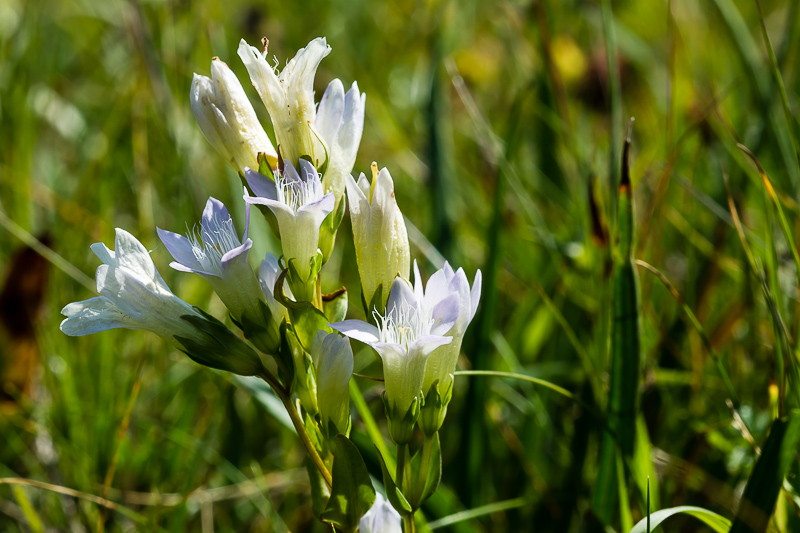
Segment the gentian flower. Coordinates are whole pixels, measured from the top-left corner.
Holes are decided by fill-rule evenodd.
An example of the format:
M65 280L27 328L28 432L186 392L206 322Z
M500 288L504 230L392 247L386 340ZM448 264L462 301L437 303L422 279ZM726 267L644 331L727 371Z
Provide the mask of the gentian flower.
M314 102L313 84L316 71L322 59L330 53L331 49L324 38L316 38L298 52L280 73L268 64L266 40L263 53L241 40L238 52L244 63L256 88L272 119L277 140L283 159L297 165L301 156L307 155L318 169L325 167L324 184L326 192L334 192L337 206L343 194L345 176L351 172L362 135L366 95L359 92L356 81L345 94L343 83L337 78L330 82L316 110Z
M402 215L396 203L391 175L385 167L378 173L377 164L372 163L373 180L371 185L362 172L357 183L349 174L346 179L346 183L358 270L361 281L363 297L368 309L375 307L382 312L389 295L389 290L396 276L408 279L410 266L410 255L407 231Z
M338 204L344 193L346 178L353 169L363 130L366 94L360 93L356 81L345 94L341 80L334 79L328 86L320 101L315 120L315 127L327 149L329 157L323 182L326 192L333 192Z
M282 317L274 315L266 300L258 279L249 264L248 255L253 243L247 236L249 229L249 205L246 206L246 222L244 234L240 240L228 209L218 200L210 197L205 207L199 227L189 232L186 237L175 233L157 228L158 235L174 259L170 266L178 271L196 273L209 282L236 321L243 329L247 337L266 353L275 354L279 346L279 324Z
M336 333L328 333L319 329L314 339L311 352L312 360L316 371L317 403L324 433L329 440L339 434L349 435L350 427L349 382L353 372L354 359L349 340Z
M359 533L402 533L402 520L400 515L380 493L376 492L376 499L369 511L361 518L359 525Z
M422 302L423 309L433 309L444 299L456 297L458 302L458 317L448 334L453 336L452 342L435 350L428 359L422 388L424 397L420 426L426 434L431 435L440 429L446 413L446 407L452 396L453 380L464 334L474 316L480 299L482 276L480 269L476 272L471 289L464 271L460 268L455 273L447 261L443 267L432 275L424 289L416 260L414 266L414 292L418 301Z
M331 49L324 38L316 38L298 52L282 71L276 73L276 68L269 65L266 58L268 41L263 39L263 53L256 48L250 46L242 39L239 46L238 53L248 71L252 82L265 105L273 122L277 143L280 148L283 159L296 165L302 155L310 156L315 165L320 166L326 162L325 149L315 126L315 109L313 84L316 71L322 59L330 53Z
M275 181L253 170L246 169L245 174L248 184L256 196L252 197L245 191L244 200L250 204L258 204L267 206L275 216L278 224L284 259L292 272L292 265L299 279L288 278L295 295L310 302L313 293L313 285L322 262L316 260L319 243L319 229L322 222L333 209L335 200L332 193L324 194L318 172L307 160L301 158L299 175L291 163L285 160L283 171L275 174Z
M115 328L139 329L153 332L175 345L199 363L243 375L253 375L261 369L260 359L251 348L216 319L183 301L172 293L157 270L147 250L136 238L124 230L116 228L115 251L100 243L92 244L91 249L103 263L96 270L97 289L101 296L67 305L61 312L67 317L59 327L66 335L83 336Z
M459 309L457 295L448 295L432 307L424 307L414 294L408 282L398 277L392 286L384 315L374 312L378 327L359 320L347 320L329 325L334 329L349 337L368 344L376 351L383 361L384 379L386 390L385 401L391 436L397 444L408 443L419 413L420 399L427 360L433 350L451 342L452 337L446 336L457 320Z
M204 135L211 144L238 173L242 174L245 167L258 168L257 155L262 151L272 163L277 162L277 153L260 123L253 108L236 76L225 63L215 57L211 63L211 78L194 74L190 94L190 102L193 113Z
M241 240L236 231L232 218L224 204L212 197L207 200L199 226L187 233L187 237L157 227L157 232L161 240L174 259L170 266L176 270L198 274L209 282L233 316L238 320L247 312L257 308L259 299L262 299L259 283L254 272L249 266L248 255L253 243L247 236L249 228L249 208L247 212L245 230Z

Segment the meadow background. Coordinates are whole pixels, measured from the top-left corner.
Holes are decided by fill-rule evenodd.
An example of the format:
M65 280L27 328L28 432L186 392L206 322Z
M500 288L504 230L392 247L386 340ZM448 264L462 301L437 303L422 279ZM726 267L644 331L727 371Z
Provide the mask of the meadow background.
M751 248L769 275L777 307L792 322L797 304L795 267L754 166L735 146L740 141L758 156L782 199L791 228L798 229L800 173L795 147L796 114L787 121L762 31L754 0L479 1L467 0L332 1L0 0L0 264L2 268L0 359L5 402L0 413L0 476L33 479L112 500L125 508L114 512L85 499L28 486L0 485L0 531L325 531L313 518L301 446L266 389L197 365L150 333L115 331L73 340L57 330L63 305L93 295L94 241L113 242L113 227L125 227L152 249L156 265L177 294L223 318L223 307L200 277L174 272L154 227L179 231L197 220L208 195L224 200L241 224L244 213L239 179L203 139L187 100L193 72L209 75L210 58L217 55L237 73L269 133L272 125L235 52L240 37L255 45L265 35L281 65L312 38L325 35L333 50L317 71L317 97L335 76L367 93L364 133L354 172L368 172L372 160L391 169L397 200L408 221L412 253L427 278L444 259L484 276L483 302L464 342L461 368L520 372L558 384L593 406L593 387L608 388L611 253L620 155L629 117L634 116L631 164L637 226L633 254L663 271L693 311L730 374L749 433L733 418L719 371L676 301L657 278L641 270L642 369L640 422L651 448L637 451L638 472L651 472L651 508L696 504L731 518L776 408L775 330L757 279L751 274L729 210L722 173L726 172ZM534 384L486 377L459 377L442 435L443 485L421 512L432 526L447 532L563 532L589 529L602 422L593 411ZM797 108L799 2L762 0L763 15L792 110ZM349 222L345 218L333 257L322 273L325 290L342 280L350 291L351 317L362 315ZM381 475L372 445L355 407L353 437L377 480ZM781 531L799 531L798 505L782 495L773 525ZM278 248L265 221L253 216L254 260ZM355 379L371 412L382 422L381 384ZM381 372L370 350L354 343L357 372L374 375ZM641 518L643 477L629 486L631 516ZM450 525L435 521L475 507L479 516ZM704 531L698 523L677 518L667 531Z

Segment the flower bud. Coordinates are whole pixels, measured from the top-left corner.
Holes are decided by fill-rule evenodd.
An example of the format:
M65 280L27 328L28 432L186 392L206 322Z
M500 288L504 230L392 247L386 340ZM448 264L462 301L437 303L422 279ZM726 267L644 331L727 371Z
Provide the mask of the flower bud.
M314 339L311 355L316 370L317 392L317 402L324 435L330 440L338 434L348 435L350 428L349 382L352 375L354 362L352 350L348 339L336 333L328 333L319 329Z
M407 232L403 218L396 202L393 187L393 181L388 170L384 168L378 174L377 163L372 163L373 179L371 185L362 172L357 183L349 174L346 179L346 185L358 268L362 289L362 294L368 314L375 308L382 314L389 296L389 292L396 275L408 280L410 267L410 253Z
M257 156L262 151L273 163L277 161L277 153L260 123L250 102L237 78L227 65L215 57L211 63L211 78L194 74L190 95L190 102L193 113L204 135L211 144L239 174L243 174L245 167L258 168Z

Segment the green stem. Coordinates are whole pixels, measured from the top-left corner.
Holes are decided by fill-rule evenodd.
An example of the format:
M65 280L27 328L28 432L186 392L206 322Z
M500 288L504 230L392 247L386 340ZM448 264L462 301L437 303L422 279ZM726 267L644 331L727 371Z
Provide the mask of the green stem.
M416 481L416 493L422 495L430 467L433 443L436 434L433 436L425 436L423 443L421 461L419 472L419 476Z
M416 533L416 526L414 517L414 513L406 516L402 517L403 525L403 533Z
M310 458L322 476L328 488L332 488L332 476L314 445L297 410L291 400L289 393L279 384L277 380L270 372L265 369L259 376L270 385L275 393L281 401L286 409L301 441L303 444Z
M397 444L397 463L396 470L395 483L398 489L402 492L403 488L403 483L405 475L405 465L408 448L408 444Z

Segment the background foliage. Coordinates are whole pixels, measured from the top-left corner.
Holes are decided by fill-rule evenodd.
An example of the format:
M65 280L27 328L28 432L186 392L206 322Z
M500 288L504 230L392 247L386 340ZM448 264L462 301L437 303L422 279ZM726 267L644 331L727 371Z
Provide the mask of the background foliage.
M355 170L368 172L372 160L391 170L400 207L408 219L412 250L426 277L446 258L472 276L478 267L484 271L484 298L464 345L461 367L521 372L562 385L591 407L594 387L608 389L611 239L615 236L613 211L626 120L635 115L631 168L637 224L633 254L663 270L697 316L730 373L749 435L733 417L719 372L677 303L656 277L641 271L642 368L641 428L653 445L636 455L641 472L651 471L652 508L697 504L730 518L776 409L774 328L757 280L751 275L730 214L722 176L725 170L752 249L768 270L778 309L795 317L795 268L753 166L735 146L740 141L757 155L783 200L792 227L796 229L800 181L793 120L786 120L763 38L756 3L748 0L587 1L396 1L336 0L331 2L0 0L0 262L5 268L0 349L7 382L13 367L34 374L28 395L8 383L0 423L0 477L30 478L110 499L130 511L105 511L90 501L32 487L0 485L1 531L186 530L219 531L324 531L312 519L302 448L266 390L200 367L152 335L115 331L73 340L58 332L61 306L88 297L97 260L89 251L90 242L113 242L113 226L126 227L147 245L166 280L181 297L222 317L222 305L200 278L171 271L167 252L158 245L154 226L177 230L198 219L208 194L224 201L241 223L244 213L239 180L204 140L188 106L192 72L208 75L210 58L218 55L239 75L266 127L270 123L235 52L240 37L254 44L265 34L281 65L314 36L326 36L333 50L317 72L317 96L334 76L367 92L365 130ZM444 531L576 531L588 518L603 423L592 410L530 383L464 375L456 380L455 396L442 432L443 485L421 512ZM798 3L763 0L764 17L792 107L796 104ZM353 302L361 301L348 221L322 278L327 291L343 280ZM381 468L356 410L353 434L376 480ZM278 249L264 220L253 221L254 258ZM786 531L799 527L795 504L781 496L774 524ZM357 379L371 412L382 421L381 384ZM373 353L356 344L356 372L379 375ZM447 526L437 518L499 502L476 518ZM20 249L33 235L53 249L50 263ZM632 518L642 517L642 492L630 486ZM618 49L618 68L608 68L609 42ZM700 531L701 525L676 519L683 531Z

